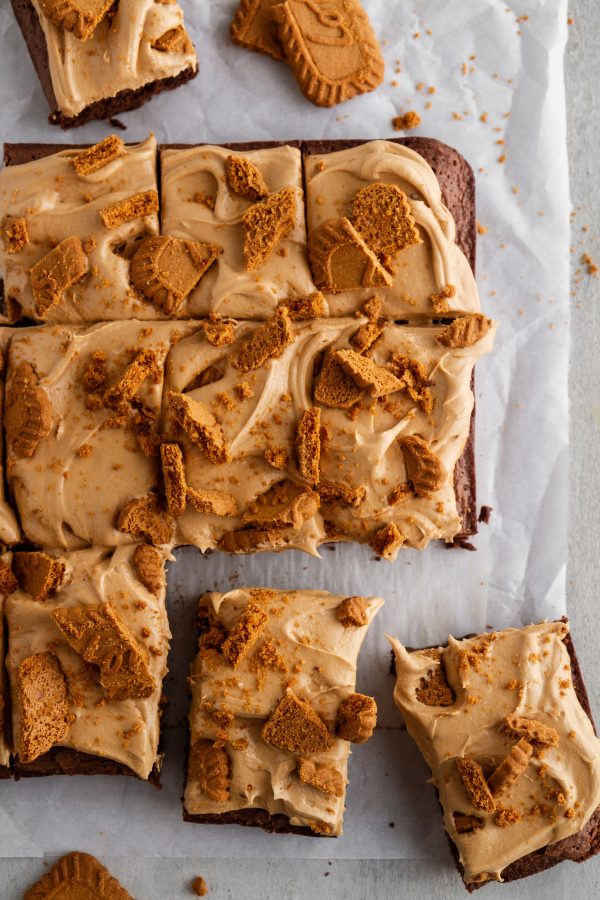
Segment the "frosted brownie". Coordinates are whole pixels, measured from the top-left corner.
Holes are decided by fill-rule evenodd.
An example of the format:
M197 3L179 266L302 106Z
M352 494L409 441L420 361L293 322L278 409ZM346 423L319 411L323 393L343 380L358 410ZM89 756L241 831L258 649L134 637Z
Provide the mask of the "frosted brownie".
M170 637L165 605L166 583L164 572L165 555L145 544L109 550L95 548L58 556L43 552L21 552L12 554L12 568L17 588L4 599L9 642L6 664L11 693L14 769L17 775L80 774L134 774L143 779L158 780L161 757L158 750L162 688Z
M416 316L437 317L459 313L479 312L479 300L474 277L475 217L473 172L458 152L437 141L416 139L403 141L341 142L306 142L304 161L310 258L315 283L326 295L331 315L348 315L360 308L371 290L376 289L383 300L382 315L402 318ZM454 215L447 207L453 198Z
M600 851L600 742L596 736L589 703L566 620L510 629L459 640L450 637L447 646L411 651L390 637L395 657L396 681L394 699L414 740L427 760L443 811L444 825L467 889L471 891L490 881L512 881L543 870L568 859L580 862Z
M272 314L279 300L292 296L304 296L315 291L307 260L306 235L301 152L297 145L268 145L254 149L235 144L233 148L200 145L193 147L163 149L161 153L162 195L162 233L176 238L216 244L223 248L215 263L188 297L185 307L187 314L196 317L214 313L248 319L265 318Z
M184 819L192 822L256 825L273 832L293 832L334 836L341 835L350 743L364 743L371 736L376 724L376 704L372 698L355 693L357 657L368 627L384 601L377 598L343 597L320 591L280 591L245 588L224 593L207 593L200 601L201 634L198 655L191 669L190 752L184 800Z
M163 392L164 363L172 344L198 326L185 323L144 323L133 320L89 327L43 326L14 330L8 353L4 425L7 448L7 475L11 494L17 506L25 536L36 545L73 550L89 544L106 547L150 537L157 544L170 544L174 524L159 506L157 491L161 483L159 455L159 421Z
M162 426L164 438L184 447L178 477L183 502L176 511L176 542L236 552L296 548L315 553L321 543L335 539L370 543L379 555L393 560L400 546L423 548L434 538L451 542L463 528L461 509L466 487L454 478L469 436L474 399L470 383L474 362L492 348L495 325L482 316L463 317L446 326L399 326L379 319L376 298L366 306L369 317L321 319L316 299L283 308L264 324L211 319L173 348L167 361Z
M106 119L138 107L159 92L177 87L193 78L198 70L196 52L185 28L182 8L176 0L119 0L118 5L109 0L10 0L50 109L49 121L64 128L81 125L94 119Z

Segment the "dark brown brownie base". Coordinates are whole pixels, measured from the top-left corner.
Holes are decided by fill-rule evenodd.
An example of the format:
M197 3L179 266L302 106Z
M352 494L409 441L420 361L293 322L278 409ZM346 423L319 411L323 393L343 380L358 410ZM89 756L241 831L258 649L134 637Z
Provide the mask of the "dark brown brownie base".
M0 766L0 780L4 780L9 779L12 777L12 773L10 768L4 766Z
M15 779L59 775L95 775L128 776L139 777L131 769L120 763L106 758L94 756L65 747L55 747L31 763L21 763L16 759L12 770ZM155 787L160 790L160 768L156 763L149 776L148 781Z
M191 815L184 808L183 815L184 821L199 824L216 824L221 825L232 824L253 827L258 827L271 834L293 834L311 837L331 837L331 836L314 833L310 828L291 825L288 817L282 814L271 815L267 811L260 809L254 809L236 810L219 814Z
M138 108L152 98L166 90L172 90L194 78L198 73L198 67L189 67L177 75L154 81L135 90L122 90L113 97L97 101L85 108L76 116L67 116L60 111L53 88L50 72L46 40L36 12L29 0L11 0L12 7L49 106L51 112L49 122L66 130L83 125L93 120L109 119L128 111Z

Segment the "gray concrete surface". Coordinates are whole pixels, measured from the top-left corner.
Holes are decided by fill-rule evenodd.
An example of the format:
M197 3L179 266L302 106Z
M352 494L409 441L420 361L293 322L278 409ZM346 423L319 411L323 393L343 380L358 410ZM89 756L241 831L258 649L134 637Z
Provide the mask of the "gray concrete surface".
M600 478L600 351L600 276L577 275L583 251L600 261L600 175L598 143L600 124L600 51L600 6L597 0L571 0L569 14L573 17L566 65L573 209L577 210L573 220L573 246L572 351L570 381L571 407L571 431L570 550L568 575L569 605L573 630L596 717L600 719L599 613L596 579L600 553L598 501ZM409 898L433 900L466 897L449 859L432 861L348 861L340 862L275 860L212 860L200 858L176 860L138 859L110 860L111 870L138 900L181 900L192 897L191 880L201 873L208 883L211 900L230 898L313 898ZM568 863L530 880L512 885L491 885L484 890L486 898L553 900L600 897L600 856L581 867ZM45 870L39 859L0 859L0 900L18 900L27 886Z

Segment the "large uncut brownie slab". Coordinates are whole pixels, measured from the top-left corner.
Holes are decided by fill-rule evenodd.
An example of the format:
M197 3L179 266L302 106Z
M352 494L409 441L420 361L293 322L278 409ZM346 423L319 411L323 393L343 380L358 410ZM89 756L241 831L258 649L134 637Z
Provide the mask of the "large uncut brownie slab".
M10 0L50 109L49 121L66 129L97 119L107 119L138 107L162 91L175 88L193 78L198 72L196 53L183 25L183 14L179 3L164 3L153 0L120 0L119 5L97 2L94 6L106 13L94 28L79 28L80 18L72 30L65 30L73 20L69 0ZM43 14L42 7L54 13L51 17Z
M160 767L159 738L162 689L170 637L165 605L166 583L164 568L165 555L146 544L109 551L97 548L56 556L40 552L18 552L4 556L4 565L11 563L16 582L3 598L8 640L6 666L11 698L13 770L18 777L57 774L133 774L156 783Z
M357 657L368 627L384 601L377 598L346 598L319 591L281 591L245 588L227 592L206 594L200 601L201 634L198 655L191 669L190 751L184 801L184 820L198 823L255 825L268 831L336 836L341 834L350 743L364 743L372 734L377 717L373 698L355 693Z
M390 637L395 657L396 683L394 698L411 734L432 770L432 782L437 790L451 847L467 889L472 891L492 880L511 882L569 860L581 862L600 852L600 742L596 736L587 695L566 619L460 639L450 638L447 646L413 651Z

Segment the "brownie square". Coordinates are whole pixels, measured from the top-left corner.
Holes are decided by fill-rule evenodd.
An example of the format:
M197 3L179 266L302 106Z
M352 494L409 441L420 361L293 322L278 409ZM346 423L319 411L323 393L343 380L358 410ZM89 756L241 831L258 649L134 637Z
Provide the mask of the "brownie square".
M200 601L201 634L198 655L191 668L190 750L184 800L184 820L202 823L233 823L263 827L267 831L337 836L341 834L350 742L364 743L375 728L376 708L372 698L355 693L357 656L369 625L384 601L377 598L345 598L320 591L283 591L244 588L224 593L207 593Z
M566 619L459 639L450 638L447 646L413 651L390 637L395 659L396 683L394 698L410 733L430 766L451 848L468 891L472 891L493 880L512 882L567 860L581 862L600 852L600 742L596 735L586 691Z
M58 774L133 774L156 783L160 767L159 739L162 689L170 637L165 605L166 585L164 570L166 555L146 544L109 550L94 548L58 556L39 551L13 553L12 566L18 587L4 598L8 643L6 665L11 696L13 769L16 777Z
M68 15L59 23L61 9L56 10L54 22L42 14L39 0L10 0L50 109L49 121L66 129L84 124L95 119L108 119L138 107L162 91L176 88L195 77L198 71L196 53L183 24L183 14L179 3L159 4L151 0L120 0L118 6L111 8L89 37L84 40L62 27L68 21ZM63 4L63 11L68 13L68 5Z

